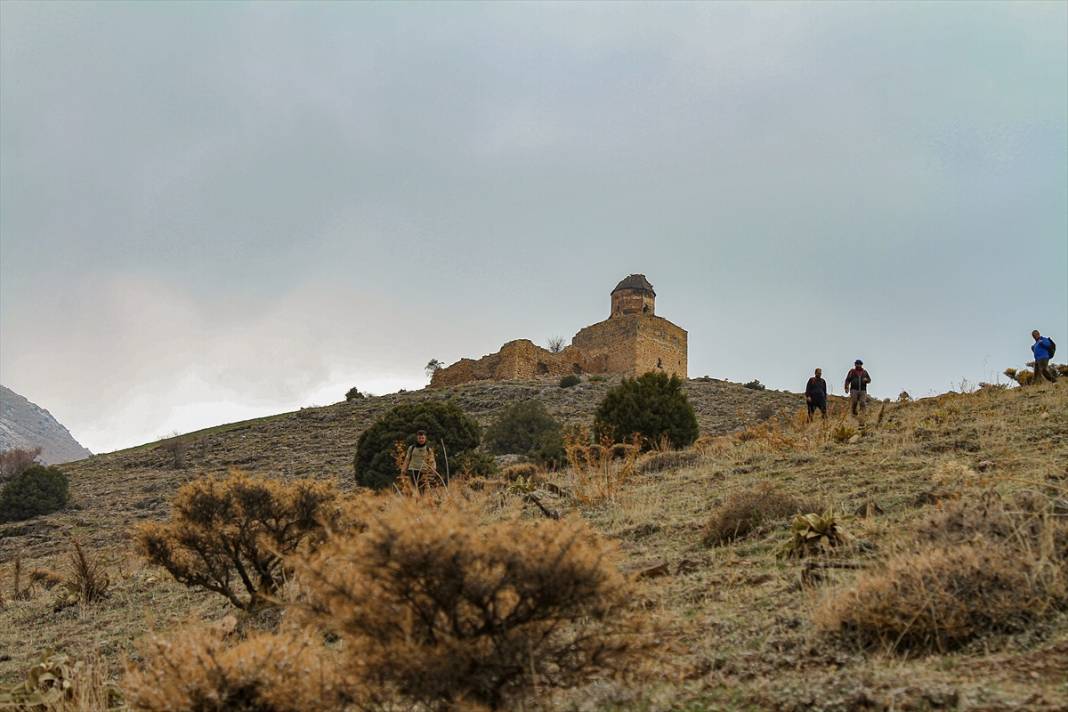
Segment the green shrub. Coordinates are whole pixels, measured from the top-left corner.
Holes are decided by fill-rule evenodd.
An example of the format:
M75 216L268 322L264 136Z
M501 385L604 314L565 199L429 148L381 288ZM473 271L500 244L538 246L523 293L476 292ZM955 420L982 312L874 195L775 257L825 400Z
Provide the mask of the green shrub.
M559 382L559 388L569 388L581 383L581 379L578 375L570 374L562 377Z
M757 380L755 379L742 385L744 387L753 390L761 391L766 390L766 387Z
M455 455L448 455L448 474L452 476L461 475L488 476L497 473L496 461L491 454L478 450L468 450ZM439 474L446 475L444 457L439 465Z
M643 448L648 449L655 445L663 445L665 440L673 447L682 448L690 445L697 439L698 425L694 410L682 389L682 381L675 375L669 376L662 372L649 372L635 379L625 378L622 383L609 391L597 409L595 417L595 429L599 437L607 436L620 443L636 433L643 437Z
M0 522L18 521L59 510L67 504L69 493L69 482L66 474L56 468L39 465L32 465L6 483L0 491Z
M542 403L536 400L529 400L515 404L504 411L486 431L485 440L486 447L492 452L498 454L516 454L523 455L539 463L549 465L563 463L565 456L561 425L550 415Z
M364 398L364 394L359 391L357 387L354 386L347 391L345 395L346 401L352 401Z
M464 453L477 449L480 441L481 429L477 422L462 411L456 404L449 401L430 401L397 406L383 415L369 428L359 436L354 466L357 483L363 486L378 489L391 486L399 475L396 462L396 446L399 441L406 447L415 444L417 430L425 430L430 444L434 446L439 467L444 475L444 459L440 450L443 440L450 463L450 469L454 474L463 470L454 465L463 460Z

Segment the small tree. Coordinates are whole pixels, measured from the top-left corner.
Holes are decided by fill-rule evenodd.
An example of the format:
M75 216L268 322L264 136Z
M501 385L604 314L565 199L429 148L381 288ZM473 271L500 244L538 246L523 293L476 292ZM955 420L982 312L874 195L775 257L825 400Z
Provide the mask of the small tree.
M337 495L332 485L316 480L299 480L289 483L265 479L253 479L239 471L224 479L204 478L185 484L174 497L171 521L161 523L146 523L136 530L135 539L141 554L152 563L162 566L180 583L216 592L226 597L234 606L244 609L255 608L277 591L288 573L285 557L294 553L304 542L315 541L337 518L337 509L331 506Z
M354 386L348 390L345 395L345 399L350 402L356 400L364 398L364 394L359 391L357 387Z
M476 420L466 415L455 403L447 401L428 401L420 403L397 406L386 413L359 436L354 462L354 467L357 483L363 486L378 489L392 486L399 474L396 459L398 442L404 447L416 444L417 430L425 430L429 441L436 449L443 440L448 451L437 455L439 467L443 467L443 454L452 459L462 460L462 455L477 448L480 442L481 429Z
M425 367L425 371L428 378L432 378L436 372L444 367L444 364L436 358L430 360Z
M571 687L603 672L625 674L645 648L641 616L628 606L635 596L604 543L582 520L510 520L481 525L478 511L453 504L430 508L422 501L399 499L359 537L338 537L299 567L298 575L309 593L305 608L308 621L343 637L346 669L399 695L399 709L457 710L458 703L474 703L492 709L516 708L515 702L535 690Z
M540 400L529 400L514 404L502 413L486 431L485 440L486 448L497 454L515 454L524 455L542 464L562 463L565 457L563 437L561 425L550 415Z
M755 380L743 384L743 387L753 390L760 391L766 390L766 388L759 380L753 379Z
M598 437L605 436L612 438L616 442L622 442L636 433L643 438L643 448L647 449L660 444L666 439L671 446L678 448L689 446L697 439L698 425L694 410L682 389L682 381L675 375L669 376L662 372L649 372L634 379L627 378L619 385L609 391L597 409L595 416L595 429Z
M38 463L37 459L42 452L41 447L30 449L16 448L0 451L0 483L21 474L30 467Z
M0 490L0 523L27 519L59 510L66 505L69 495L69 480L65 473L54 467L48 467L41 465L32 465L5 483Z
M547 346L549 351L553 353L560 353L567 346L564 338L559 336L555 336L548 339Z

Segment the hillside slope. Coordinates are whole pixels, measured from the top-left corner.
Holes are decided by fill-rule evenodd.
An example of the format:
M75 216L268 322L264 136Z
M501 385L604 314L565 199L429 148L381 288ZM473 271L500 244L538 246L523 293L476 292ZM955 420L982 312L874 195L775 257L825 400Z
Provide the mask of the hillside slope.
M0 451L15 448L28 449L41 448L40 460L47 464L58 464L82 459L91 455L90 451L78 443L67 429L54 418L51 413L4 386L0 385Z
M906 404L877 404L862 423L837 412L827 424L792 418L752 426L745 434L711 439L677 459L650 457L608 497L594 502L570 496L568 473L556 475L559 486L538 493L547 506L582 517L619 546L626 569L639 577L639 602L661 629L660 649L648 662L655 676L640 685L605 682L561 695L552 705L558 709L737 710L1065 710L1068 697L1068 612L1061 604L1008 632L991 630L958 650L907 657L859 648L818 628L814 613L823 600L867 572L880 572L896 553L910 551L923 524L954 503L1010 502L1023 491L1052 499L1057 517L1068 516L1068 387L1064 383L1021 389L986 389L970 394L950 394ZM194 453L187 469L166 467L166 453L155 445L72 464L74 508L24 524L0 526L0 559L7 562L22 551L25 566L63 567L63 541L68 534L91 542L114 574L114 594L102 604L54 613L45 592L0 611L0 679L13 680L41 649L52 648L79 656L99 654L117 671L119 658L147 631L167 629L189 620L217 620L229 612L222 597L188 590L131 557L125 533L138 520L165 516L173 489L201 469ZM260 457L250 469L291 476L320 468L348 483L353 421L380 405L356 402L296 413L198 435L206 441L203 470L218 471L254 454ZM826 569L776 555L788 537L789 517L771 515L738 540L708 547L703 541L710 516L735 496L767 488L835 511L853 543L825 559ZM703 414L703 427L730 430L771 397L794 409L800 399L787 394L748 393L728 384L700 384L690 397L720 401L719 415ZM496 384L479 395L483 418L507 401L506 393L535 393L543 384ZM543 392L556 412L577 417L588 407L578 393ZM345 448L330 442L342 432L349 440ZM0 568L0 581L10 581L9 566ZM395 400L428 395L400 393ZM525 516L541 516L530 506Z

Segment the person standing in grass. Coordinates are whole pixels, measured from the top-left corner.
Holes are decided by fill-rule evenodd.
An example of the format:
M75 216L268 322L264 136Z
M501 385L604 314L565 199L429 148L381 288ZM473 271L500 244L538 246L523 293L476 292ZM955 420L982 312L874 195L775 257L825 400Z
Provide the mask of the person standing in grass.
M808 380L805 391L808 413L808 421L811 422L814 411L818 408L821 412L823 420L826 420L827 414L827 386L826 382L822 377L822 369L816 368L814 372L814 376Z
M408 447L402 470L409 478L415 488L419 489L424 485L429 483L424 476L436 474L436 459L432 446L428 444L425 430L419 430L416 435L417 444Z
M848 372L845 381L845 391L850 397L851 412L854 416L858 416L858 408L862 413L866 408L866 394L867 386L871 381L870 375L863 367L863 360L857 359L854 364L854 368Z
M1040 377L1044 378L1052 383L1056 381L1056 377L1049 367L1049 362L1054 355L1056 346L1052 340L1047 336L1042 336L1038 330L1033 330L1032 335L1034 342L1031 347L1034 358L1034 375L1032 380L1032 384L1038 384Z

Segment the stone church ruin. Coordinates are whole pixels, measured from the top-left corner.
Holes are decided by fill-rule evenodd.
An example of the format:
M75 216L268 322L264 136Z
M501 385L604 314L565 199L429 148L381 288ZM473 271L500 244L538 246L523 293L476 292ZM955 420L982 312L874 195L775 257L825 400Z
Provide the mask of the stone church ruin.
M655 314L655 290L643 274L632 274L622 280L611 292L611 311L608 319L582 329L573 337L570 345L557 353L541 348L528 339L509 341L497 352L477 360L463 359L434 373L430 387L442 387L480 380L504 380L562 376L569 374L618 374L634 376L650 371L661 371L687 378L687 331Z

